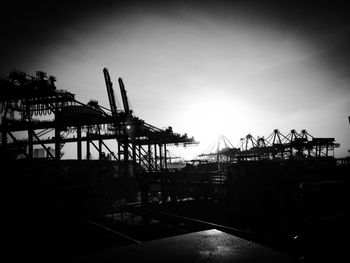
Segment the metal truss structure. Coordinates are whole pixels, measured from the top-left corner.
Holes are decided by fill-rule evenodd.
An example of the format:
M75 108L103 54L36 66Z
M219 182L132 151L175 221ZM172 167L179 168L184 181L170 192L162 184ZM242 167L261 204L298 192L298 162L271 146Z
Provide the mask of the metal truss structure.
M64 154L62 150L63 146L68 143L76 143L77 160L83 160L83 143L85 144L86 160L91 159L91 151L92 147L96 148L99 160L116 160L118 165L118 173L127 175L134 174L138 168L147 172L156 172L167 169L167 145L184 145L196 143L193 138L173 132L171 127L161 129L149 124L135 116L130 108L124 84L121 78L118 79L124 110L117 108L112 82L107 68L102 70L105 78L110 108L103 107L94 99L85 104L76 100L74 94L64 90L58 90L55 85L56 78L38 70L35 77L19 71L12 71L7 78L0 78L0 86L1 94L0 98L1 124L0 128L1 134L0 152L3 159L16 159L20 157L31 159L36 158L34 145L39 145L45 152L44 157L48 159L60 160ZM106 139L116 142L116 149L114 150L106 144Z
M216 147L216 151L199 155L199 157L210 157L215 156L217 162L234 162L238 160L258 160L281 159L305 159L325 157L334 156L334 149L340 146L335 142L335 138L317 138L308 133L305 129L299 133L293 129L286 135L284 135L276 128L268 137L255 137L250 134L241 139L238 147L234 147L230 146L220 149L219 148L222 138L218 143ZM228 145L226 137L224 141L226 146Z

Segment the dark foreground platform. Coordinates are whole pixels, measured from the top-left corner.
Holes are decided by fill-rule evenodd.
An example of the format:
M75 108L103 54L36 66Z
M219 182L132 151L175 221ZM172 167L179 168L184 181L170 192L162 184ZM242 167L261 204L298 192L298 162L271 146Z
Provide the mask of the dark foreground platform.
M165 262L169 263L176 262L231 262L240 263L263 262L277 262L281 263L288 262L292 262L291 258L285 254L257 244L217 230L213 229L204 231L150 241L140 244L130 245L96 252L75 259L80 262Z

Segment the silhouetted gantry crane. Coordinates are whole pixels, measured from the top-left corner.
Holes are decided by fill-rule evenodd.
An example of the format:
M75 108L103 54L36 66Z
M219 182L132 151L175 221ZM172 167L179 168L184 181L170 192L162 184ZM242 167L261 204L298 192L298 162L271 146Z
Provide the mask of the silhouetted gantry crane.
M148 172L157 172L167 168L166 145L183 145L196 143L193 138L188 138L186 134L182 135L173 132L171 127L164 129L160 129L134 116L129 104L124 84L121 78L118 79L124 110L118 109L111 79L108 71L105 67L103 71L109 100L109 108L103 107L94 99L85 104L76 100L74 94L64 90L58 90L55 85L56 78L38 70L35 77L19 71L12 71L7 78L0 78L1 95L0 99L1 107L1 158L6 159L26 158L31 159L36 158L34 149L34 145L40 145L44 151L44 158L59 160L63 157L62 147L67 143L76 143L77 160L83 160L83 141L86 146L85 152L87 160L91 159L91 145L96 149L100 160L116 160L118 165L118 173L126 175L141 170ZM111 149L105 142L107 140L116 140L116 150Z
M241 138L239 146L233 147L225 137L221 136L217 144L212 147L209 151L199 155L199 157L204 157L217 162L234 162L238 160L288 159L305 159L325 157L334 155L334 149L340 146L339 145L334 138L316 138L303 129L300 133L293 129L286 135L284 135L276 128L268 137L259 137L255 138L253 135L249 134L242 138ZM226 146L220 148L220 144ZM211 158L215 156L215 160Z
M333 156L335 148L339 147L339 143L335 143L335 138L316 138L310 134L305 130L303 130L299 133L293 129L287 135L283 135L277 128L267 137L258 137L256 138L250 134L247 135L243 138L241 138L239 147L222 149L219 154L229 157L230 160L250 160L273 159L306 159Z

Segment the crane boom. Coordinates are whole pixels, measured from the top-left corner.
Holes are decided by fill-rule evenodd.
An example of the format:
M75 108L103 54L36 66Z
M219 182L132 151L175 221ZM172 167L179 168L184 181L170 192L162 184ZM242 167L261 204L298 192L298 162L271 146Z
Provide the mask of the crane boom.
M125 87L123 82L121 78L118 79L118 80L123 103L125 113L127 116L131 114L131 112L128 100L126 93Z
M111 81L111 79L107 68L104 68L103 70L106 86L109 100L112 116L115 117L117 116L117 109L115 97L113 89L113 84Z

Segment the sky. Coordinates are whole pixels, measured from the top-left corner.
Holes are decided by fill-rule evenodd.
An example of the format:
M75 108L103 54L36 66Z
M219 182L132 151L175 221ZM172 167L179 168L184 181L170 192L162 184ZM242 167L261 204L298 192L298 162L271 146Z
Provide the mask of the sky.
M291 129L301 130L305 129L315 137L333 137L342 146L334 152L337 157L347 156L350 148L350 127L348 119L350 115L350 22L347 16L350 10L340 2L300 1L134 1L107 1L101 0L94 3L57 1L30 1L21 4L4 1L1 6L7 15L1 17L2 30L0 76L6 77L11 69L18 69L33 75L39 69L57 77L57 87L75 93L78 100L84 102L94 98L102 105L109 106L102 69L108 67L113 82L117 84L117 78L122 76L134 114L159 128L171 126L175 132L186 133L201 143L197 146L171 149L175 154L190 159L201 153L221 135L225 135L235 147L241 138L250 133L254 136L268 136L275 128L287 135ZM116 98L121 101L119 90L115 84Z

